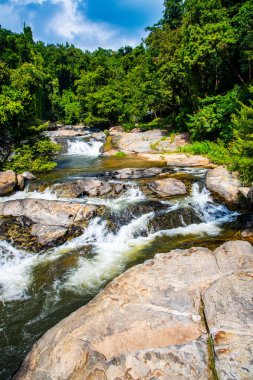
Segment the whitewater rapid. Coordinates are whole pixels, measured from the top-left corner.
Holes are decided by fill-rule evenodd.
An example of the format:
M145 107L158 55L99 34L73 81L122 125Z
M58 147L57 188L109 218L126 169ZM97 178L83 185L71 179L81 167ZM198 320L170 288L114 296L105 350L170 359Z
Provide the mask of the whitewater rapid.
M91 140L87 142L82 139L78 138L74 140L68 140L67 143L68 147L67 148L67 155L76 155L89 157L94 158L98 157L101 153L101 149L103 145L103 142L95 140Z
M92 289L99 288L105 283L123 271L128 262L134 259L138 252L163 236L170 238L189 235L194 236L216 236L222 231L222 224L233 221L238 213L229 211L225 206L216 203L206 188L200 189L196 182L192 187L191 195L181 200L169 201L164 201L160 203L167 206L167 213L186 207L193 207L202 222L195 224L191 224L169 229L164 228L152 233L148 226L154 215L153 211L137 217L133 217L131 221L114 232L109 229L107 220L96 218L92 220L82 235L60 246L42 253L32 254L16 248L6 242L0 241L0 299L4 302L23 299L28 296L28 291L33 279L33 270L43 262L49 261L53 262L58 260L63 255L70 255L74 252L85 247L90 249L90 255L87 257L80 255L75 266L68 269L61 280L55 279L53 287L58 296L61 290L68 289L78 293ZM89 199L87 203L102 204L114 212L123 208L127 209L128 205L138 202L148 201L137 185L131 185L123 195L116 199ZM52 194L45 189L43 196L51 198ZM39 197L38 192L32 192L33 196Z

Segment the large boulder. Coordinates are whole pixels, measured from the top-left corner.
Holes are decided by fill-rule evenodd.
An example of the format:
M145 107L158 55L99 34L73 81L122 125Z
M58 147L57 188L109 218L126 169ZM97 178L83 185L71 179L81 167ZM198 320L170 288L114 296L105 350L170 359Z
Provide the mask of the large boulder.
M206 185L207 189L214 193L217 196L226 202L230 204L239 204L240 197L239 196L242 185L236 173L230 173L224 166L220 166L208 171L206 178Z
M134 133L128 133L117 129L112 129L114 130L110 130L110 134L107 138L107 142L106 146L109 146L106 150L107 155L114 154L119 151L123 152L127 154L136 153L141 153L145 152L152 151L152 146L163 138L166 134L166 130L152 130L144 132L138 133L140 132ZM110 142L110 144L107 143Z
M252 355L253 345L253 304L252 300L253 284L253 248L248 242L234 241L225 244L213 252L205 248L192 248L188 250L176 250L166 254L157 255L154 259L134 267L116 279L88 305L81 308L59 323L45 334L34 346L16 376L18 380L103 379L140 379L144 380L159 379L174 379L203 380L215 378L217 370L219 380L238 379L249 379L253 371Z
M184 183L181 181L177 179L171 178L165 178L163 179L162 179L151 182L147 185L149 189L160 197L164 198L169 197L183 195L187 194L187 189Z
M15 172L10 170L4 172L0 172L0 196L5 196L13 192L17 184L17 177Z
M163 173L164 169L155 167L153 168L130 168L122 169L115 171L111 173L112 178L119 179L137 179L154 177L162 173Z
M109 183L109 182L96 179L87 178L82 179L70 182L51 185L50 189L59 197L68 198L77 198L86 195L92 197L115 196L119 196L125 190L125 186L122 184Z
M79 235L88 224L89 220L98 215L102 215L104 208L93 205L83 205L79 203L72 203L56 201L51 201L39 199L25 199L20 200L8 201L0 203L0 217L3 217L6 238L16 244L25 248L30 247L27 242L30 238L37 243L37 247L45 247L63 243L69 237ZM14 223L10 217L16 217ZM19 238L21 235L27 237L24 239ZM12 228L17 224L17 228Z

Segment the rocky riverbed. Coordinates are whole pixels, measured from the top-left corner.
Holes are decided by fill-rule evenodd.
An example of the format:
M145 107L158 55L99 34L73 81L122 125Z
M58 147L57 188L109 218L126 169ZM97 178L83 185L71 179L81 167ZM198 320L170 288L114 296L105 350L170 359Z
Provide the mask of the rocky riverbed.
M251 190L243 187L236 175L212 164L206 158L175 153L175 147L188 143L186 133L171 140L161 131L124 133L120 128L110 130L107 136L102 132L77 127L52 131L52 139L57 140L64 147L55 170L32 181L23 180L14 173L1 174L0 181L0 337L1 356L0 361L0 379L8 379L13 375L36 340L51 327L75 310L74 314L54 327L34 347L15 377L19 379L167 379L206 379L218 376L222 379L249 379L252 372L250 353L253 349L251 337L253 332L251 317L252 267L253 253L251 245L253 220ZM128 145L127 156L113 156ZM102 293L95 297L113 279L131 267L127 272L114 280ZM108 137L112 137L113 151L108 151ZM93 299L91 303L77 310Z

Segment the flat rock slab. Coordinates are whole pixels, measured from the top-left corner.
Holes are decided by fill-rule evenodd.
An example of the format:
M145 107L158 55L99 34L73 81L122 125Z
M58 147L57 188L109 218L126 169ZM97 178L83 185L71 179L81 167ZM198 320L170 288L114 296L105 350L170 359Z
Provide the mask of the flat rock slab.
M206 177L206 185L207 189L220 197L220 198L228 203L235 204L239 204L239 196L241 189L242 185L236 174L228 172L228 170L222 166L219 166L212 170L209 170Z
M166 162L168 166L173 167L198 167L211 168L216 167L208 158L201 156L197 155L193 156L181 153L163 154L144 153L139 156L146 159L149 161L156 162L156 161L161 162Z
M172 178L166 178L162 179L151 182L147 185L149 189L160 197L164 198L169 197L188 194L187 193L187 189L185 185L182 181Z
M117 129L110 130L111 143L113 147L112 152L107 152L107 154L114 154L118 151L121 151L127 154L136 153L146 152L152 150L152 145L156 143L162 139L166 134L166 130L154 130L143 132L137 132L131 133L123 132Z
M128 168L115 171L111 173L112 178L119 179L137 179L154 177L162 173L163 173L164 169L163 168L159 168L153 167L155 168Z
M99 207L92 205L82 205L78 203L72 203L57 201L51 201L39 199L32 199L28 199L9 201L0 203L0 216L24 216L30 219L34 223L38 223L46 225L59 225L65 227L74 224L80 224L90 219L97 214Z
M64 198L77 198L84 195L92 197L114 196L118 196L122 194L122 192L127 188L122 184L116 184L110 183L106 181L102 181L97 179L87 178L82 179L65 183L55 184L49 188L59 197Z
M87 134L84 131L80 130L63 129L59 129L57 130L52 132L50 136L52 137L50 138L62 138L75 137L84 136Z
M253 273L238 272L230 275L225 276L213 283L209 289L205 292L204 296L205 314L213 341L216 358L216 367L220 380L235 379L248 379L252 378L253 370L252 354L253 344L253 301L252 297L253 291Z
M157 255L154 259L132 268L109 284L93 301L78 310L52 328L36 343L17 374L16 379L30 380L51 379L137 379L171 379L204 380L212 378L211 351L208 341L209 329L214 340L215 358L216 368L221 379L250 379L253 370L252 357L249 353L253 350L252 296L253 274L253 248L248 242L234 241L225 244L213 252L205 248L194 248L187 250L176 250L166 254ZM227 333L235 333L235 340Z
M13 243L22 241L18 244L24 248L27 247L25 239L20 239L21 235L25 235L28 237L35 238L38 245L38 247L46 247L63 243L67 238L81 233L84 227L86 227L90 219L103 213L103 207L94 205L83 205L79 203L75 203L55 201L51 201L39 199L24 199L4 202L0 202L0 217L19 217L27 219L29 222L29 226L24 230L22 227L23 223L21 223L20 233L16 228ZM6 230L10 236L13 229L11 225L6 225Z

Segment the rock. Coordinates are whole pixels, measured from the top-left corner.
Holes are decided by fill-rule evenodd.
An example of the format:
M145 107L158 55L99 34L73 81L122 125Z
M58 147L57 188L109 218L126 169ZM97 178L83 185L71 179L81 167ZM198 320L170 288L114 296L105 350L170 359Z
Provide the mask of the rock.
M186 208L181 208L177 210L173 210L169 212L167 210L158 214L153 218L149 221L148 226L150 231L155 232L166 229L172 229L180 227L185 227L186 225L197 224L202 223L201 219L193 208L189 207L184 207Z
M236 173L230 173L225 167L220 166L212 170L209 170L206 177L206 186L208 190L209 190L226 202L230 204L239 204L239 190L242 186L240 181Z
M171 166L178 167L199 167L210 168L217 167L207 158L199 155L193 156L181 153L162 154L144 153L139 156L149 161L156 162L166 162L168 166L173 167Z
M167 163L168 166L185 167L207 167L212 164L211 163L209 159L205 157L197 155L191 156L184 154L171 154L166 157Z
M85 136L86 133L85 132L81 130L63 129L59 129L57 130L52 132L50 136L53 141L55 138L65 138L74 137Z
M19 189L23 191L25 187L25 179L22 175L18 174L17 177L17 184L19 188Z
M77 198L86 195L92 197L113 196L117 196L121 194L125 190L125 186L122 184L113 184L108 182L90 178L82 179L66 183L62 183L51 186L50 188L58 197L69 198Z
M249 379L252 373L253 327L252 299L253 283L253 249L248 242L234 241L225 244L213 252L205 248L192 248L188 250L174 250L167 254L156 255L154 259L132 268L117 278L89 304L81 308L59 323L45 334L33 347L15 378L19 380L66 379L140 379L144 380L159 379L174 379L203 380L214 378L213 367L214 363L220 379ZM210 346L210 333L214 343L215 357Z
M93 133L91 137L96 140L101 141L105 140L106 138L106 134L103 132L96 132L94 133Z
M135 179L148 178L156 176L164 172L163 168L157 168L153 167L155 168L128 168L115 171L111 173L112 177L112 178L119 179Z
M133 128L131 131L131 133L140 133L143 131L141 129L136 127L137 128Z
M187 190L185 185L182 181L172 178L163 178L165 179L158 180L151 182L147 185L149 189L150 189L156 194L160 197L168 197L187 194Z
M154 144L153 149L158 151L159 152L176 152L179 148L189 144L190 142L190 136L188 132L177 134L176 134L172 136L164 137L159 141Z
M85 225L89 219L97 215L100 210L100 208L94 205L83 205L79 203L72 203L57 201L51 201L40 199L35 199L27 198L27 199L8 201L0 203L0 216L24 216L30 219L34 223L39 223L45 225L58 226L58 225L66 227L73 224L76 225Z
M22 175L25 179L31 180L35 180L36 178L36 176L35 176L31 173L27 171L25 172L23 172Z
M121 126L114 126L113 128L112 126L109 130L109 134L120 133L124 133L124 128Z
M9 194L13 192L17 184L17 178L15 172L10 170L8 170L4 172L0 172L0 196L4 196Z
M250 379L253 372L252 352L253 346L253 312L253 301L252 297L253 291L253 273L238 272L221 278L210 286L210 287L204 294L205 315L207 322L214 344L214 348L216 359L216 368L219 379Z
M8 224L5 228L8 239L25 248L30 245L26 243L29 237L34 237L38 247L50 246L63 243L68 237L73 237L81 234L84 228L87 226L90 219L103 213L104 208L93 205L83 205L79 203L72 203L56 201L51 201L39 199L25 199L21 200L8 201L0 203L0 217L17 217L19 223L20 219L29 221L24 229L18 227L13 230L12 224ZM26 239L21 240L22 235L26 235Z
M68 233L68 229L64 227L59 226L55 226L38 224L34 224L32 227L31 231L31 235L36 237L37 243L45 247L46 246L53 246L61 241L62 242L64 242L65 238Z
M110 143L111 149L106 150L108 154L114 154L119 151L123 152L127 154L148 152L152 150L152 145L158 141L162 139L166 132L165 130L152 130L144 132L133 132L128 133L121 131L113 129L109 131L110 134Z
M253 243L253 228L249 229L247 229L242 231L241 233L241 237L246 240L249 241L252 245Z

